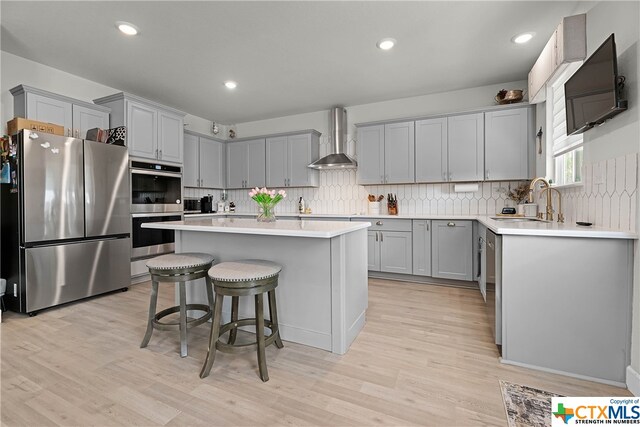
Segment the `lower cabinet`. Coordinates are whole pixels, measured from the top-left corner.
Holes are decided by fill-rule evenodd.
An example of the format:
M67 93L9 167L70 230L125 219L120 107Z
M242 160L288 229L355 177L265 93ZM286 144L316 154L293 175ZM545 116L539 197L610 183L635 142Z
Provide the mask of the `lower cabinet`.
M412 240L411 221L394 219L390 220L384 220L369 219L374 225L369 229L368 234L367 246L368 252L368 270L372 271L407 274L412 274Z
M469 281L473 281L473 236L472 221L444 220L433 220L432 225L432 277Z
M412 237L412 241L413 251L412 255L413 261L413 275L426 276L431 276L432 272L431 247L431 220L413 220Z
M478 230L477 247L479 256L477 278L478 278L479 288L483 297L486 303L486 285L487 281L486 268L487 263L486 260L486 238L487 230L485 226L479 223Z

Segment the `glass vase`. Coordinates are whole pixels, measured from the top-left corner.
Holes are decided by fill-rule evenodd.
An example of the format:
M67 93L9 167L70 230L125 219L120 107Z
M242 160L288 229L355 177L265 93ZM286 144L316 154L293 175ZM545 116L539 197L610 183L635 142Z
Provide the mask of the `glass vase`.
M275 222L276 218L274 210L274 208L276 207L272 206L263 205L259 207L259 213L257 217L257 221L262 222Z

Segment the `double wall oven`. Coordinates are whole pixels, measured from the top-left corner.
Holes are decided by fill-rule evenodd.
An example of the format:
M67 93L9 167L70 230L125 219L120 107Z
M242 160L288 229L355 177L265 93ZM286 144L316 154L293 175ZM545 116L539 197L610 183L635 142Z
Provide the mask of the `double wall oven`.
M131 242L132 248L131 252L132 260L173 252L175 248L174 232L169 230L142 229L141 224L148 222L173 221L182 220L183 214L182 185L182 170L181 166L176 166L138 161L131 161L130 165L131 179Z

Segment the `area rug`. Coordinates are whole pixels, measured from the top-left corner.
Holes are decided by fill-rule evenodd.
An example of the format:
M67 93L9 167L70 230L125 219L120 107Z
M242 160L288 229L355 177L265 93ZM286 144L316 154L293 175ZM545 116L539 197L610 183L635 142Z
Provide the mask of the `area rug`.
M555 394L542 390L500 380L500 385L509 427L540 426L551 426L552 421L551 408L551 397L561 397L561 395Z

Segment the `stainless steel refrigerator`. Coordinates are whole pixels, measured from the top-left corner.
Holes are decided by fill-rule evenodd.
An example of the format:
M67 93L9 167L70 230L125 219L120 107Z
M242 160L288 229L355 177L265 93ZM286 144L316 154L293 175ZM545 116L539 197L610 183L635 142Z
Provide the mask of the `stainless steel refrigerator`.
M126 289L130 283L130 194L127 148L90 141L24 130L13 137L12 143L16 144L16 185L2 183L1 228L1 276L7 279L6 304L12 310L32 314L46 308L119 289Z

